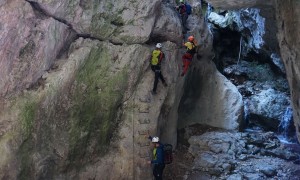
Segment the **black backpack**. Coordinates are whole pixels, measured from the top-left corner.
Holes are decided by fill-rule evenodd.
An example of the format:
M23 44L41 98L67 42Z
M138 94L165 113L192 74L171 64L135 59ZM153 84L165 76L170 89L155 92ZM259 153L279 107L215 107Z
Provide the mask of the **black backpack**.
M171 144L164 144L163 148L164 156L164 163L167 164L171 164L173 160L173 155L172 151L173 153L172 149L173 149Z

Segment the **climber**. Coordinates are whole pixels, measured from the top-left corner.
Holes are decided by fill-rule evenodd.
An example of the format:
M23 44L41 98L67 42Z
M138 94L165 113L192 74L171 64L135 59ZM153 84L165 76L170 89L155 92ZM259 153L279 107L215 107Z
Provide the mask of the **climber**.
M156 93L158 82L159 78L160 79L165 87L167 87L167 84L161 72L161 64L163 57L164 59L164 54L161 50L162 46L161 43L157 43L156 46L155 50L153 50L152 55L150 62L152 71L155 73L155 78L153 87L152 94L156 94L157 92Z
M194 36L189 36L188 38L188 42L187 42L183 44L187 49L186 53L182 56L183 66L183 73L182 71L181 76L184 76L186 73L190 64L191 64L193 57L196 52L197 42L195 41Z
M188 16L186 6L184 2L184 0L180 0L180 5L175 7L177 8L176 9L179 13L182 21L183 31L184 35L187 31L188 30L190 30L187 27L187 22Z
M153 174L156 180L162 180L162 177L163 171L165 167L164 161L164 157L163 144L162 145L159 141L159 137L152 137L148 135L148 140L149 138L152 142L154 147L153 152L153 160L149 161L148 160L148 164L152 164L154 165L153 170Z

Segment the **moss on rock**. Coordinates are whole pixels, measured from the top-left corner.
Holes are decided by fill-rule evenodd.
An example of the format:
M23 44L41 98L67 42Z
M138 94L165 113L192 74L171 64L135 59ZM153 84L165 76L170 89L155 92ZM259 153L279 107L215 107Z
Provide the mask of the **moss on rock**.
M20 115L22 120L21 123L23 133L26 139L27 138L28 138L32 132L34 124L35 117L37 110L38 106L36 102L32 101L26 101L24 105Z
M101 45L97 48L92 49L89 56L86 60L86 62L76 75L75 92L72 99L74 105L71 110L71 128L69 132L70 134L70 150L69 159L70 163L74 164L89 153L87 149L92 149L90 153L95 153L100 155L104 155L109 145L109 141L112 135L113 130L117 123L116 119L117 115L118 107L122 100L124 91L126 90L128 77L127 68L125 68L118 70L113 70L112 67L113 61L108 49L103 45Z

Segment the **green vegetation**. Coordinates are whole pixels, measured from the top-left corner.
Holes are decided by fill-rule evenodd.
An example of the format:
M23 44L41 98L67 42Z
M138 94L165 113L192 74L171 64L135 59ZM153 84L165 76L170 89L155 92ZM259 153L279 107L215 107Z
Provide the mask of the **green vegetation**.
M106 38L110 36L114 30L114 27L110 23L109 16L105 14L97 14L93 16L91 26L91 33L92 33L96 36L103 38Z
M33 102L27 102L25 103L23 108L21 112L21 117L22 121L21 124L23 133L26 138L28 138L31 134L33 129L34 123L37 107L37 103Z
M32 167L31 155L32 149L33 148L32 143L33 145L32 137L32 133L34 129L34 126L38 105L37 103L31 100L32 101L26 101L24 105L20 114L22 131L24 139L24 141L19 149L18 154L18 156L21 162L21 170L19 176L18 174L18 179L24 180L31 179L33 165Z
M71 128L69 132L70 134L70 147L71 151L69 158L70 163L76 166L82 164L82 158L87 156L87 149L93 149L93 153L97 153L99 155L104 155L106 151L114 129L117 123L116 121L118 106L121 102L125 89L126 89L128 77L126 68L115 72L112 72L110 68L113 62L107 48L100 46L100 47L92 49L89 56L86 60L86 62L80 70L76 77L76 84L75 93L73 97L74 105L71 111Z

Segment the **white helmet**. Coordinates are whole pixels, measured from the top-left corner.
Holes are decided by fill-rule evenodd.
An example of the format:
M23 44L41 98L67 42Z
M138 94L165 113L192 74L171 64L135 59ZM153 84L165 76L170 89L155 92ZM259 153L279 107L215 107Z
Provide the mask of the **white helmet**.
M156 46L156 48L161 48L162 46L162 44L161 43L157 43Z
M153 137L152 140L153 143L155 143L159 142L159 138L157 137Z

